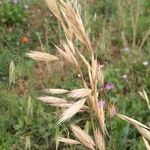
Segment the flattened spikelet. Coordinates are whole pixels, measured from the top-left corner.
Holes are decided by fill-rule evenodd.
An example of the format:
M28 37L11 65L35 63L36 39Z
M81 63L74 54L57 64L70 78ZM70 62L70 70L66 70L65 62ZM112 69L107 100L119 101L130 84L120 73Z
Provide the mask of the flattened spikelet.
M55 16L55 18L56 16L59 21L60 19L60 13L59 9L57 5L57 0L45 0L45 1L47 4L50 10Z
M143 88L143 90L138 92L141 97L145 100L150 111L150 101L145 90Z
M104 77L102 69L100 65L100 63L97 67L97 78L101 86L105 85L104 84Z
M69 144L81 144L79 141L71 139L65 138L58 138L58 141L63 142Z
M77 67L78 65L78 63L75 57L73 52L70 48L69 45L64 42L63 41L62 45L66 53Z
M68 90L62 89L45 89L44 91L45 93L56 94L63 94L68 93Z
M83 106L86 100L87 99L82 99L76 102L67 109L65 110L63 114L62 113L60 120L59 118L58 124L59 124L69 119L75 115L75 114L79 112L79 111Z
M87 48L91 53L92 51L92 49L91 44L86 33L81 19L79 15L77 14L76 13L69 2L65 2L62 0L60 0L60 4L59 6L61 11L64 18L64 19L68 25L70 29L75 35Z
M91 89L85 88L81 88L83 89L79 89L71 90L73 91L69 92L68 97L75 98L83 98L89 96L91 93Z
M81 59L85 65L89 68L91 68L90 64L89 63L83 55L78 51L77 51Z
M148 129L150 129L149 127L145 125L134 119L121 114L117 114L118 117L125 121L127 121L127 122L136 126L138 126Z
M69 63L74 64L74 62L71 58L70 55L69 55L64 51L60 49L60 48L56 46L56 47L58 51L58 54L59 52L61 56L69 62Z
M95 150L94 145L95 147L95 144L93 140L86 132L82 130L79 126L71 125L71 129L74 134L78 140L82 143L88 148L92 150Z
M68 102L65 100L60 98L49 96L45 96L41 97L38 97L38 99L42 101L50 104L50 105L57 104L65 104Z
M150 140L150 131L149 131L146 129L142 127L138 126L136 126L136 127L142 136L149 140Z
M99 150L105 150L105 139L103 139L103 136L99 129L96 129L94 132L94 136L96 145Z
M26 53L26 56L31 58L35 60L41 61L45 61L48 62L57 60L59 59L55 56L47 53L36 51L31 51L30 53Z
M148 150L150 150L150 146L147 140L142 136L144 143L147 149Z

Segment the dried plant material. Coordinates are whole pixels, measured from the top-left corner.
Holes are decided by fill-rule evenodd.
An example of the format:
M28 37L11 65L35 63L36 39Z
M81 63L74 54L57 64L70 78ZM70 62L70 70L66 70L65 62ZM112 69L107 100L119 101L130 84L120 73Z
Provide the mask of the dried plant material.
M150 111L150 101L145 90L143 88L143 90L138 92L141 97L145 100Z
M16 81L16 93L20 96L27 94L29 87L28 81L28 77L26 76L25 76L21 78Z
M92 71L91 67L88 67L88 76L89 74L90 85L93 91L94 91L94 86L95 88L92 78L92 76L91 69Z
M77 51L81 59L85 65L89 68L91 68L90 64L89 63L83 55L78 51Z
M95 83L95 82L97 78L96 79L97 75L97 60L93 58L95 57L93 55L92 60L92 64L91 73L93 82Z
M78 63L73 52L68 45L69 44L67 44L64 42L62 42L62 45L65 51L68 56L74 63L78 68Z
M71 102L69 103L62 103L55 105L55 106L63 108L67 108L71 107L74 103L75 102ZM89 109L89 107L85 105L83 105L83 107L78 111L80 112L84 111L88 109ZM54 105L53 104L53 106L54 106Z
M123 120L128 122L129 123L135 125L133 126L137 126L142 127L146 129L150 129L149 127L145 125L134 119L121 114L117 114L117 116Z
M99 125L100 125L103 138L104 140L105 130L106 129L105 122L105 118L104 107L102 107L102 104L99 108L99 103L96 105L98 106L97 109L99 110L96 110L98 114L97 113L98 117Z
M36 51L31 51L30 53L26 53L26 56L31 58L35 60L47 62L49 62L54 61L59 59L55 56L47 53Z
M150 131L148 131L148 130L144 128L139 126L135 126L143 137L149 140L150 140Z
M62 0L60 1L60 5L59 6L65 21L66 21L67 24L70 29L75 35L86 47L91 53L92 51L92 49L91 44L86 33L81 19L79 14L76 14L76 13L69 2L67 2L69 1L65 2Z
M34 71L35 78L36 76L35 86L36 90L44 90L45 88L45 84L49 78L50 76L51 68L50 70L49 66L47 62L39 61L35 64L33 71Z
M44 91L45 93L56 94L64 94L68 93L68 90L62 89L45 89Z
M58 122L58 124L59 124L69 119L75 115L75 114L79 112L79 111L83 106L86 100L87 99L82 99L76 102L67 109L66 109L62 115L61 116Z
M60 142L63 142L69 144L76 144L74 145L78 144L81 144L79 141L71 139L65 138L58 138L59 143Z
M66 37L67 41L67 43L70 49L75 56L75 51L74 46L72 40L71 40Z
M85 88L81 88L83 89L77 89L73 90L70 92L69 93L67 96L73 98L83 98L89 96L91 93L91 89Z
M104 84L104 76L101 65L99 63L97 66L97 78L101 86L105 85Z
M95 147L95 144L93 140L86 132L82 130L79 126L71 125L71 129L74 134L78 140L82 143L88 148L92 150L95 150L94 145Z
M38 97L38 99L42 101L50 104L51 105L59 104L63 104L67 103L67 101L63 99L55 97L49 96L44 96L42 97Z
M57 4L57 0L45 0L45 1L47 4L50 10L55 16L58 20L61 20L61 17L59 9Z
M73 57L69 56L71 55L66 52L62 50L58 47L56 46L57 49L59 54L70 63L72 64L77 65L77 61L74 59L71 58ZM74 60L75 60L75 61L74 62Z
M102 134L99 129L95 129L97 130L94 130L94 135L96 146L99 150L105 150L105 139L104 139Z
M150 146L147 140L142 136L143 140L147 150L150 150Z

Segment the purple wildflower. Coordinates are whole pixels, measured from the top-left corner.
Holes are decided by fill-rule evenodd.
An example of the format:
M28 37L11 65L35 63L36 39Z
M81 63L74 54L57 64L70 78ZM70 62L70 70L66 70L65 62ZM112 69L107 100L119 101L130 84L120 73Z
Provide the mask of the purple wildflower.
M110 107L109 105L109 112L111 117L112 117L117 114L117 111L115 105L111 105Z
M104 89L108 91L114 89L115 87L116 86L112 83L107 83L104 87Z

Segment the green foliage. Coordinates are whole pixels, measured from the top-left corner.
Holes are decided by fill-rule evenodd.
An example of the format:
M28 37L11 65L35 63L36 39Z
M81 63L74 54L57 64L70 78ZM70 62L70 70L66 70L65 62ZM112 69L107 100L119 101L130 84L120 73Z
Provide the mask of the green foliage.
M15 2L14 4L12 0L12 2L9 0L4 0L6 1L2 1L0 5L0 25L5 26L21 25L26 24L27 18L26 14L25 9L22 4L20 4L19 0L18 3L15 4Z

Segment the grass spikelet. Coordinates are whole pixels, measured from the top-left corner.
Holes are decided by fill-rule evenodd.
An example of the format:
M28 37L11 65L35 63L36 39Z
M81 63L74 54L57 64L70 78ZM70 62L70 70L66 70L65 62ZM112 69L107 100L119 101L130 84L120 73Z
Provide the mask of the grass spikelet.
M93 51L91 45L91 44L85 31L84 28L82 21L79 15L76 14L76 13L69 2L65 2L62 0L60 2L60 9L64 18L64 19L68 25L71 31L73 31L73 32L78 39L85 45L90 52L92 52Z
M99 129L96 129L94 132L94 137L96 145L96 147L100 150L105 150L105 144L102 133L101 133Z
M70 49L75 56L75 51L74 46L72 40L71 40L66 37L67 43Z
M59 59L55 56L47 53L36 51L31 51L30 53L26 53L26 56L31 58L35 60L47 62L49 62L54 61Z
M79 126L71 125L71 129L74 134L78 140L82 143L88 148L92 150L95 150L94 145L95 147L95 144L93 140L86 132L82 130Z
M143 88L143 90L138 92L141 97L146 101L149 111L150 109L150 103L149 99L145 90Z
M75 115L75 114L79 112L79 111L83 106L86 100L87 99L82 99L76 102L67 109L66 109L62 115L61 116L58 122L58 124L59 124L69 119Z
M55 16L58 20L61 20L60 12L57 4L57 0L45 0L45 1L47 4L50 10Z
M69 144L76 144L74 145L78 144L81 144L79 141L71 139L65 138L58 138L59 143L60 142L63 142Z
M93 58L92 61L92 66L91 70L92 74L91 73L92 77L93 82L97 81L96 80L97 74L97 60Z
M45 89L44 91L45 93L56 94L64 94L68 93L68 90L62 89Z
M138 126L136 126L136 127L142 136L147 139L150 140L150 131L149 131L146 129L142 127Z
M83 55L78 51L77 51L83 63L89 68L91 68L90 64L89 63Z
M73 90L70 92L69 93L67 96L73 98L83 98L89 96L91 93L91 89L85 88L81 88L83 89L77 89Z
M38 97L38 99L51 105L58 104L63 104L67 103L67 101L63 99L55 97L49 96L44 96L42 97Z
M102 69L100 64L98 64L97 67L97 78L101 86L105 85L104 84L104 77Z
M121 114L117 114L118 117L127 122L134 125L134 126L138 126L142 127L146 129L150 129L149 127L145 125L134 119Z
M59 52L61 56L70 63L73 64L74 64L74 62L70 55L68 55L68 53L60 49L60 48L56 46L56 47L58 51L58 54Z
M142 136L145 146L147 150L150 150L150 146L147 140Z
M69 46L67 46L69 45L64 42L62 44L62 45L64 49L68 56L69 56L76 66L78 66L78 63L74 55L73 50L71 50Z

